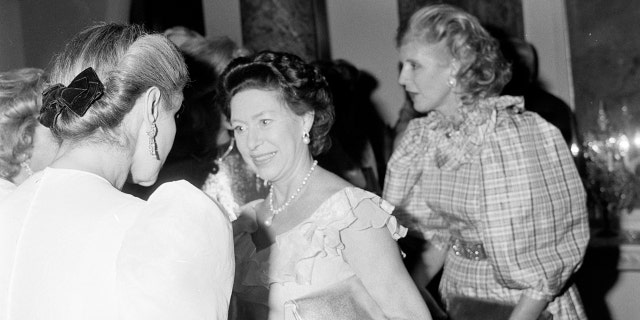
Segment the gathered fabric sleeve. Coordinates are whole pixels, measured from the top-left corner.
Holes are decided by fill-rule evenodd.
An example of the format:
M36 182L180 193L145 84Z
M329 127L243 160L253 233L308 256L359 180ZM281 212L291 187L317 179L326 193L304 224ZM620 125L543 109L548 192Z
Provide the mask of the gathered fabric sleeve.
M372 228L377 229L386 228L389 232L390 236L395 240L405 237L407 233L407 228L401 225L398 221L396 217L391 214L394 210L394 206L373 193L355 187L344 189L346 197L343 198L344 205L340 205L338 201L338 206L348 209L341 211L335 210L343 215L339 218L332 221L327 221L327 227L325 230L325 244L327 248L341 249L345 247L339 236L339 232L348 229L359 231L370 229ZM333 217L328 218L333 220Z
M225 214L203 193L185 181L177 181L164 184L153 193L136 222L127 232L117 259L117 287L121 319L227 319L228 309L234 274L234 257L231 225Z
M396 207L393 214L398 219L399 223L407 227L411 233L430 242L434 246L442 250L448 246L450 236L447 223L442 216L434 213L428 206L426 202L422 184L429 182L422 181L422 172L429 161L430 151L429 130L425 124L425 118L419 118L411 121L400 143L393 153L388 164L385 179L383 194L383 198Z
M482 210L484 215L481 236L498 282L508 288L523 290L525 295L538 300L551 300L560 293L568 279L577 269L582 261L589 237L585 192L571 155L559 131L536 114L528 112L515 115L505 111L498 116L495 133L487 139L487 148L482 157L484 201Z

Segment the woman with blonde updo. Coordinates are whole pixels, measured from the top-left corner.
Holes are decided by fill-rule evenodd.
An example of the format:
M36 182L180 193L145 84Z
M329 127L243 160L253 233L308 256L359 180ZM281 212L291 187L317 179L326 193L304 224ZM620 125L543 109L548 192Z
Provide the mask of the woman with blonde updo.
M218 207L202 192L184 181L167 183L158 188L147 202L119 191L126 180L143 185L153 185L172 145L175 133L175 116L182 103L182 90L188 78L184 61L174 45L164 35L147 33L141 27L113 24L99 24L77 34L56 57L50 75L51 84L43 94L43 104L39 119L61 142L60 149L51 165L22 184L0 206L0 319L226 319L233 277L234 262L230 222Z

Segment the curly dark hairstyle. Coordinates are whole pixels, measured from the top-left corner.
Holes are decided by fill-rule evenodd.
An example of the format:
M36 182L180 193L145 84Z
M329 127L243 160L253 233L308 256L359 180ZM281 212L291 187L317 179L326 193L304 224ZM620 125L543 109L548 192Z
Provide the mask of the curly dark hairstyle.
M223 73L220 83L220 98L219 102L226 116L230 119L230 100L236 94L244 90L250 89L273 90L279 92L285 103L295 114L302 115L310 111L314 111L314 122L309 134L311 141L309 148L313 156L318 155L330 148L331 142L328 134L334 121L334 109L328 84L316 66L307 63L297 56L292 54L279 52L264 51L252 56L238 58L232 61Z
M438 43L444 41L451 55L462 64L456 78L462 89L462 102L468 105L473 104L478 100L486 97L498 95L511 77L511 71L509 63L503 57L497 40L493 38L474 16L454 6L444 4L428 5L415 12L411 17L408 24L400 27L396 39L398 47L414 41L430 44Z

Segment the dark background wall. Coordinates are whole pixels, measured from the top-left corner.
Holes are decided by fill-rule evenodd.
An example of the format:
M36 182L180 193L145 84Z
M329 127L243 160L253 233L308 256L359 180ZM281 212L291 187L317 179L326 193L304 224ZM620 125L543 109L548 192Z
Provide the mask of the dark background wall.
M400 19L400 23L403 24L408 20L412 13L424 5L436 3L445 3L457 6L475 15L484 26L498 28L510 36L524 39L523 9L521 0L512 0L508 1L498 0L482 0L484 1L473 0L398 0L398 8Z
M627 104L637 126L640 114L640 1L612 0L591 0L588 5L579 0L567 0L568 27L570 36L571 54L575 96L575 111L582 131L595 130L598 106L602 100L614 123L622 123L620 108L623 104Z
M296 54L308 61L330 58L325 0L311 0L307 1L289 0L240 0L240 4L242 20L242 30L243 42L245 46L255 51L259 51L267 49L277 51L285 51Z

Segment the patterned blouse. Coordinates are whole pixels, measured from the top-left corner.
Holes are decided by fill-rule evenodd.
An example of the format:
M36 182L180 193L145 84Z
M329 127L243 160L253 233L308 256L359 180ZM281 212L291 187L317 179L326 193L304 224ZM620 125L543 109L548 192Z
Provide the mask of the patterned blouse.
M397 206L395 213L401 223L419 234L440 249L449 249L439 289L446 303L453 296L468 296L516 304L523 294L535 299L550 301L547 310L557 319L585 319L584 312L575 287L562 291L570 277L580 265L589 239L588 221L584 189L572 158L559 131L536 114L525 111L522 97L501 96L482 100L474 107L463 107L460 111L464 120L456 127L437 111L411 121L402 140L390 159L387 172L383 198ZM474 258L455 251L455 244L480 244L484 255Z

